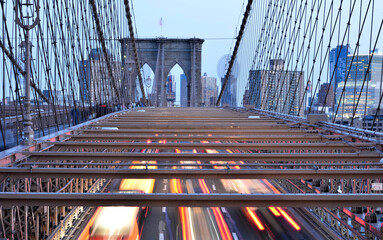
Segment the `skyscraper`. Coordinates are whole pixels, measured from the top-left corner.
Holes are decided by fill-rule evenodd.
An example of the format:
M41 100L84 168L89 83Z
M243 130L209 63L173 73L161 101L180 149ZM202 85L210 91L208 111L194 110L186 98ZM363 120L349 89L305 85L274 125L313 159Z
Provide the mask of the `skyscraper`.
M168 107L170 107L174 106L175 98L176 97L175 94L176 94L175 89L176 91L175 84L175 76L170 74L169 74L167 78L166 87L166 96Z
M328 83L323 83L322 85L321 83L320 89L318 93L318 107L329 107L333 108L334 106L334 94L333 85L331 85Z
M180 77L180 97L181 107L188 107L188 92L187 79L185 74L181 74Z
M213 77L209 77L205 72L201 79L202 83L202 106L214 106L217 99L217 79Z
M284 70L284 60L277 59L275 60L270 60L270 65L269 70L250 70L249 75L249 103L253 105L257 108L261 108L265 110L273 111L293 115L297 115L302 116L304 112L306 102L304 100L304 77L302 71L290 71Z
M80 61L79 66L80 97L80 101L92 105L108 102L113 102L115 95L114 89L112 87L112 80L110 77L105 58L103 54L101 49L92 49L89 55L89 60ZM121 68L121 63L118 61L112 61L112 67L113 75L117 80L116 87L120 89L120 84L119 79ZM96 98L100 102L96 102Z
M362 54L357 56L349 55L347 58L347 70L350 69L349 73L346 75L347 81L338 83L336 102L341 104L340 105L337 115L338 119L343 115L344 118L353 117L355 107L356 109L354 117L361 117L368 113L369 109L377 108L379 103L379 97L381 94L382 65L383 57L383 53L374 53L372 58L372 54ZM370 68L369 63L371 58ZM368 67L369 71L367 73Z
M237 78L232 75L230 75L226 86L222 95L221 103L223 104L227 104L231 106L237 106L236 96L237 92ZM225 78L221 78L221 86L223 86Z
M351 48L349 44L345 45L340 45L335 48L331 49L331 50L329 54L329 64L330 62L329 69L329 77L333 86L334 96L334 100L336 99L338 94L336 91L339 83L345 81L347 68L348 60L347 56L351 54L352 54L353 50Z

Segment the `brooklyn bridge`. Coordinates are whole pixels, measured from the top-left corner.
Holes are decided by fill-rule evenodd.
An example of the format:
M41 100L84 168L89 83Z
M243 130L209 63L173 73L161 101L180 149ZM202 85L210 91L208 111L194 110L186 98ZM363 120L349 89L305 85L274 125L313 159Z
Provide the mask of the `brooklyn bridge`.
M202 14L209 6L230 8L232 3L215 1L211 3L195 2L196 10L190 3L165 1L159 5L142 4L137 1L66 1L13 0L1 2L1 32L0 45L3 55L0 70L2 77L0 115L1 144L0 163L0 239L234 239L383 239L383 115L381 110L383 70L383 53L379 50L382 45L383 3L373 0L296 0L240 1L235 17ZM158 22L162 33L148 37L142 34L149 26L150 15L140 16L143 11L159 15L164 8L171 12L185 11L184 18L191 22L203 17L206 24L195 27L210 32L225 32L227 27L222 22L215 27L209 28L215 17L221 17L236 26L230 31L236 36L226 39L219 36L200 36L189 26L173 29L176 33L188 30L189 37L168 37L163 35L163 18ZM225 56L218 61L218 80L206 72L210 67L210 58L217 53ZM221 41L230 43L219 53Z

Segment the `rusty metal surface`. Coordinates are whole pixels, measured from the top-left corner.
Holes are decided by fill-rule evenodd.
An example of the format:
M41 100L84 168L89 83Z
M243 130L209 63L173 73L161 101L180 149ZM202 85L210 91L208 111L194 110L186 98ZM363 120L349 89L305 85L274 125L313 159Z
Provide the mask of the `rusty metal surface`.
M124 152L24 152L32 160L44 160L48 161L61 160L65 160L82 161L86 160L99 161L127 161L138 160L143 161L147 160L164 161L241 161L248 161L271 162L275 161L286 162L286 161L293 162L299 161L316 162L333 161L378 162L382 159L383 155L378 153L363 152L361 153L231 153L200 153L196 154L192 153L146 153Z
M268 143L230 143L226 142L220 143L213 143L209 142L205 143L190 143L168 142L166 144L153 142L152 143L142 142L83 142L67 141L63 142L54 143L54 146L59 147L65 147L68 149L81 149L85 148L94 149L127 149L131 148L148 149L148 148L155 149L174 149L178 148L183 149L198 149L202 150L211 149L236 149L249 150L253 149L262 150L285 150L289 149L294 150L319 150L317 149L325 150L355 150L359 151L359 147L365 148L377 146L376 144L366 143L352 143L348 144L340 142L300 143L281 143L272 145Z
M35 206L127 206L147 206L152 207L169 206L180 206L203 207L218 206L233 207L248 206L267 207L271 206L292 207L324 207L335 207L340 205L345 206L363 206L368 202L369 206L383 206L383 199L381 194L370 194L366 195L354 194L275 194L169 194L171 193L163 194L158 193L148 194L105 193L9 193L0 194L0 204L3 206L22 206L26 205Z
M171 165L166 169L149 169L148 166L143 165L138 169L134 169L102 168L98 169L90 168L6 168L0 168L0 176L4 177L21 178L25 177L30 178L75 178L79 176L83 178L103 178L114 179L131 178L135 179L142 178L169 179L169 178L196 179L202 178L217 179L327 179L335 178L352 179L380 178L383 174L383 168L347 169L235 169L228 166L223 169L169 169Z

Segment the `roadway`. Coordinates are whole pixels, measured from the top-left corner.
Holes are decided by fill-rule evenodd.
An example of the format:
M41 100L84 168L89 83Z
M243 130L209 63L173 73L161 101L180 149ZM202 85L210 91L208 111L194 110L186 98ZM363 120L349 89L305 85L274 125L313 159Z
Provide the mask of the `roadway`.
M380 153L374 150L376 146L370 142L345 142L344 137L308 127L297 128L294 124L262 116L258 118L248 118L247 114L235 114L231 111L190 109L186 111L180 109L152 110L147 108L146 112L132 112L113 117L93 124L67 137L66 141L44 144L51 151L42 151L28 152L29 162L19 162L20 165L42 166L34 169L29 174L49 174L42 171L51 169L50 165L64 167L68 174L77 168L72 168L75 164L92 166L107 170L103 174L117 170L148 169L148 172L158 170L254 170L309 170L314 166L325 171L328 160L335 160L350 171L354 168L347 165L351 160L358 161L362 164L377 164L382 157ZM281 208L277 206L258 208L254 206L232 207L133 207L115 208L111 207L99 208L83 230L84 236L90 233L96 234L90 239L118 239L115 234L130 235L127 239L292 239L328 239L328 232L320 229L323 225L311 220L317 218L296 208ZM288 191L272 180L256 177L249 179L218 179L221 177L205 177L198 176L192 179L184 176L180 179L170 177L168 172L168 177L151 179L149 184L144 178L136 179L131 176L121 182L114 180L113 187L108 190L117 193L135 193L210 194L271 194L275 197ZM139 167L130 165L141 163L148 161L149 165ZM303 178L296 172L292 179ZM104 225L110 225L113 231L105 229ZM64 160L71 160L67 168ZM102 226L102 230L97 230L97 226ZM117 224L110 224L117 219ZM305 176L306 180L313 177ZM315 175L320 172L315 169Z
M144 240L161 239L231 239L235 240L254 239L325 239L320 233L313 231L308 222L299 222L290 209L275 207L264 208L248 207L238 208L212 207L208 208L194 207L155 207L149 208L146 217L136 212L138 208L126 207L107 207L102 210L107 211L116 216L130 214L135 218L142 217L138 221L140 231L122 230L118 234L132 235L127 239L140 239ZM207 179L157 179L153 189L153 193L202 193L206 194L213 193L281 193L267 179ZM97 213L97 218L102 222L110 222L109 215ZM104 239L116 239L116 230L111 227L111 231L105 230L104 233L112 233ZM117 191L121 183L115 180L110 191ZM120 217L116 218L127 223L131 221L131 217ZM197 150L192 151L176 149L178 153L197 152ZM126 179L127 182L140 181L146 181L141 179ZM217 153L216 150L208 149L207 153ZM148 152L142 149L135 152ZM180 162L188 165L193 162ZM180 167L182 168L198 168L194 167ZM124 222L118 225L124 226ZM152 152L159 152L158 149Z
M226 208L222 207L217 210L223 218L229 230L229 235L225 238L225 227L221 229L217 223L218 221L211 208L186 208L194 218L186 219L186 223L192 226L198 223L205 223L192 227L194 239L312 239L315 233L309 232L301 226L307 226L308 223L299 223L288 209L283 209L273 208L274 214L270 209L264 208ZM172 224L170 228L165 227L164 239L179 239L181 234L180 226L182 226L181 220L177 212L178 208L152 208L151 212L148 216L145 223L142 238L143 240L160 239L159 234L161 227L161 221ZM217 193L230 192L227 188L225 188L219 180L206 180L205 182L208 189ZM204 192L199 185L197 180L183 180L184 184L183 189L188 189L184 186L193 186L193 191L201 193ZM155 191L162 192L168 192L163 189L169 189L169 181L157 181ZM251 184L261 192L271 192L261 181L256 180ZM281 211L295 223L295 228L281 213ZM244 214L247 212L252 212L252 216ZM253 218L258 219L259 223L258 226ZM172 232L168 233L169 228ZM237 180L241 182L246 180ZM168 215L169 221L166 221Z

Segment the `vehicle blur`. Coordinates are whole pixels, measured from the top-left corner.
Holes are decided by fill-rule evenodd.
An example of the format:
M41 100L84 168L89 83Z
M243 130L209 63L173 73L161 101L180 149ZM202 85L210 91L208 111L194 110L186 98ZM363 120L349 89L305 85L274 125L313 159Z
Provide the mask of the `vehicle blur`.
M140 239L145 219L148 213L149 209L148 207L99 207L93 217L93 221L91 226L89 229L89 236L84 239L95 240L136 240ZM118 191L115 190L111 192L117 194L122 193L152 193L154 188L155 180L153 179L122 179L119 185ZM156 161L132 161L133 166L128 167L134 169L141 169L146 167L146 164L150 165L149 168L155 168Z

